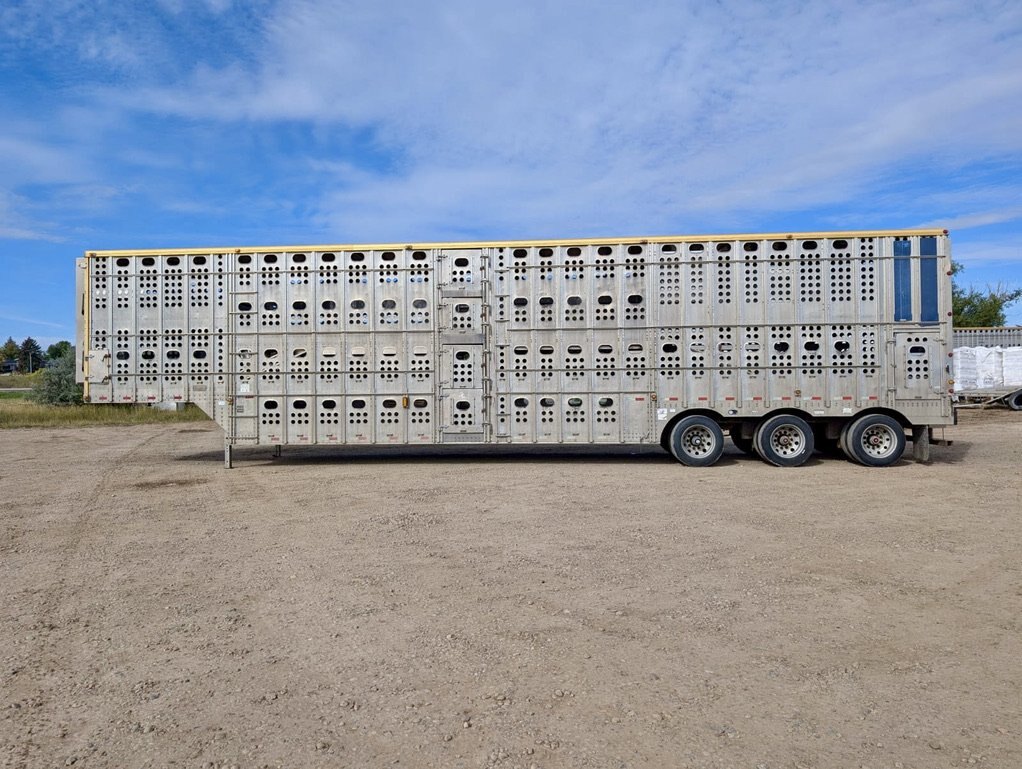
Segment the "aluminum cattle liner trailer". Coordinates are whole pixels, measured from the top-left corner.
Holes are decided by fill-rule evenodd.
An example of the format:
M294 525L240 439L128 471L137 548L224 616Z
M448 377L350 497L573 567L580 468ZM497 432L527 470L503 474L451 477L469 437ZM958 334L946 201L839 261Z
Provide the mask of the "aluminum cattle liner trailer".
M78 261L78 371L88 402L116 404L194 402L224 429L227 466L237 445L660 444L685 466L708 466L721 457L727 432L737 447L778 466L800 466L817 448L840 449L852 460L874 467L896 463L911 438L917 459L927 459L934 428L952 424L950 245L945 229L494 242L91 251Z

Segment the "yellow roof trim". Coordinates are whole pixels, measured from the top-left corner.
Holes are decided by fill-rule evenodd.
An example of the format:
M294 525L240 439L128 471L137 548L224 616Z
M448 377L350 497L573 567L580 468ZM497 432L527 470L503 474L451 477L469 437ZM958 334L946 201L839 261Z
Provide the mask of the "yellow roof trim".
M938 236L948 234L946 229L906 229L902 230L791 232L632 237L610 238L539 239L533 240L398 243L322 244L259 246L228 246L160 249L118 250L90 250L85 252L86 257L180 255L196 255L268 252L382 250L509 247L636 244L653 243L679 243L709 241L738 241L819 238L883 237L900 236Z

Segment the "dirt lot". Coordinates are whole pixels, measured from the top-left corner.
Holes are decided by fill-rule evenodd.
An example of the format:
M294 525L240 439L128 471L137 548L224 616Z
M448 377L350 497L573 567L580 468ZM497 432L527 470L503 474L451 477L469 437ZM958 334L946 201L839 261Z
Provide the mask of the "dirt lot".
M870 470L832 459L785 471L731 452L715 467L697 471L677 465L658 449L476 452L289 450L278 460L265 449L239 451L236 470L222 469L221 433L210 424L0 432L0 765L7 767L736 767L1022 767L1022 586L1019 514L1022 509L1022 413L966 412L950 449L934 448L932 464Z

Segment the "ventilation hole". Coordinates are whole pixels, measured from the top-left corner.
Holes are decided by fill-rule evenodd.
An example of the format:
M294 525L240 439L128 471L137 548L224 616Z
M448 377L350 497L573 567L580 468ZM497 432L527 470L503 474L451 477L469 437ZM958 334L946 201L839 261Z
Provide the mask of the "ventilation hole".
M141 357L146 360L153 360L156 356L155 352L151 350L146 350L141 353Z
M608 295L600 295L597 300L599 305L608 305L612 304L613 300L612 296Z
M523 297L515 298L513 304L518 307L523 307L528 305L528 299Z
M629 246L627 252L631 255L638 255L643 253L643 247L639 245L633 245Z
M364 409L366 405L366 401L361 399L356 399L351 402L352 409Z
M322 309L327 310L332 310L336 309L336 303L331 300L326 300L321 303Z
M266 400L263 405L265 410L276 410L278 407L278 402L274 400Z
M248 254L239 255L238 260L239 264L250 264L252 261L252 256Z
M395 399L384 399L382 403L383 408L390 409L395 408L397 404Z
M304 301L294 301L291 307L295 310L305 310L307 305Z
M612 407L614 402L612 398L606 397L601 397L598 402L599 406L604 407Z
M273 311L278 309L278 303L271 301L269 301L264 303L263 309L269 311Z
M180 259L175 256L171 256L166 260L167 266L178 266L180 263Z
M758 251L759 247L758 243L751 242L747 242L743 244L743 250L746 252L754 252Z
M633 352L640 352L643 350L643 346L638 343L633 343L628 346L628 351Z
M413 299L412 306L417 309L421 309L426 308L428 304L426 300L421 298Z
M244 312L250 312L252 308L251 304L247 302L243 302L238 305L239 311Z
M693 253L701 253L705 250L703 244L698 243L694 243L689 246L689 251Z
M383 309L395 309L397 305L396 301L392 299L386 299L382 301L381 305Z
M772 250L776 252L780 252L788 250L788 243L780 241L776 241L772 243Z
M848 248L848 241L841 239L835 240L832 244L833 248L838 249L844 249Z
M272 264L277 262L277 256L274 254L268 254L264 256L264 262L268 264Z
M731 252L732 248L731 243L718 243L716 246L716 251L719 253L727 253Z
M528 352L528 348L525 346L516 346L514 349L514 353L517 355L526 355Z
M354 262L363 262L365 259L365 254L361 252L353 252L350 256L350 260Z
M176 360L180 358L180 352L176 350L169 350L166 355L168 360Z
M674 253L677 251L677 247L672 244L667 244L662 246L661 251L665 253Z
M469 401L462 400L456 402L456 408L461 411L466 411L470 409L471 405Z
M812 352L818 351L820 346L817 342L813 341L808 341L805 345L805 350Z
M774 344L774 350L780 353L786 353L789 349L789 344L785 342L778 342Z
M324 409L331 410L335 409L337 405L336 401L331 399L327 399L322 402L322 406Z
M922 355L926 353L926 349L921 346L912 346L909 351L910 354L915 355Z
M613 249L608 246L602 246L598 248L598 254L602 256L609 255L613 253Z
M129 360L130 354L126 351L119 351L116 355L117 360Z
M388 251L381 254L381 259L384 261L394 261L396 257L394 252Z
M514 405L519 408L524 408L528 406L529 402L527 398L515 398Z
M454 308L454 312L461 314L470 313L470 306L467 304L457 304Z
M817 249L818 245L816 241L808 240L802 243L802 248L806 250L812 250Z
M555 403L554 399L549 397L543 397L540 401L540 406L547 408L554 407Z
M455 357L458 360L464 361L470 359L470 352L462 350L456 352Z
M422 398L418 398L414 400L412 405L416 408L420 409L428 407L428 401Z
M321 260L327 263L331 263L335 261L336 257L334 253L325 253L321 255Z
M523 259L521 258L526 258L528 253L526 249L514 249L513 254L514 258Z
M296 263L304 263L306 260L306 255L301 253L297 253L292 256L292 261Z
M567 304L571 306L577 306L582 304L582 298L576 294L571 296L567 297Z
M569 345L567 349L567 353L574 355L580 354L582 351L582 347L579 345Z
M461 268L465 268L469 266L469 260L464 257L459 257L454 260L454 266Z
M662 349L664 353L672 354L677 352L677 345L673 343L668 343L663 345Z
M264 357L268 359L272 359L277 357L279 353L277 349L269 348L264 351Z
M542 306L548 306L553 305L554 301L552 297L545 296L540 298L538 303Z
M296 348L292 354L292 358L297 359L303 359L307 357L307 350L304 348Z
M415 251L412 255L413 260L420 261L424 261L426 258L426 253L423 251Z
M838 341L835 345L836 350L841 353L847 352L850 348L850 344L846 341Z
M123 257L116 260L116 265L122 267L127 267L130 263L129 259Z
M575 408L581 407L583 402L581 398L576 397L568 398L568 406Z
M205 359L207 356L207 352L204 350L194 350L193 353L193 359Z
M598 347L598 351L602 354L611 354L613 351L613 347L608 344L603 344Z
M355 299L350 302L350 306L352 309L359 310L364 309L366 305L365 301L360 299Z
M145 266L150 267L155 265L155 259L151 257L144 257L142 260L142 265Z
M548 345L544 345L539 348L540 354L545 355L550 355L554 353L554 349L553 346Z
M643 303L643 297L637 294L633 294L628 296L628 300L629 304L636 305Z

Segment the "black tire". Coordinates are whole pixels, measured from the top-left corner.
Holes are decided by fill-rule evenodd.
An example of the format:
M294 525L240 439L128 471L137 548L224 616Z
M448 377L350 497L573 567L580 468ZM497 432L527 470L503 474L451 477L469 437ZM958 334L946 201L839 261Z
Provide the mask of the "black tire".
M742 425L738 424L731 427L729 431L729 436L736 448L746 454L754 454L753 437L743 437L742 432Z
M1022 388L1006 396L1005 401L1006 405L1011 409L1017 411L1022 411Z
M895 464L901 457L905 449L906 441L904 430L896 420L883 414L867 414L852 422L845 437L846 451L852 460L869 467L885 467Z
M853 421L848 421L843 426L840 432L838 442L838 448L845 457L851 461L856 461L855 458L849 450L847 440L849 431Z
M671 431L670 444L671 454L682 464L692 467L706 467L714 464L722 454L724 446L723 432L717 422L706 416L694 415L682 418Z
M806 421L800 417L788 414L781 414L766 419L757 429L755 437L755 447L758 454L767 462L779 467L795 467L804 464L812 455L815 445L813 430Z

